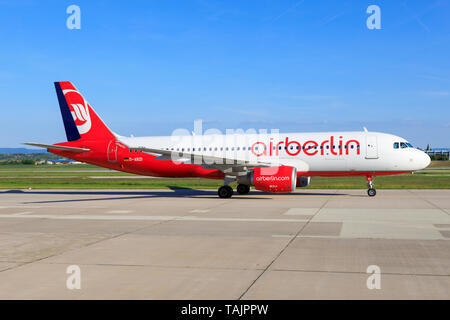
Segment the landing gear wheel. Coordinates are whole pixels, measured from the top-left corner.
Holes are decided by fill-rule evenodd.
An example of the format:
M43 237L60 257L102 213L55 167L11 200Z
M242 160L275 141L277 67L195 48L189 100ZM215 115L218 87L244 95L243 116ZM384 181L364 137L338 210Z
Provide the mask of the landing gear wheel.
M248 194L250 190L250 186L243 184L239 184L236 189L239 194Z
M231 198L233 194L233 189L229 186L221 186L218 190L218 194L220 198Z
M373 176L367 176L366 178L367 182L368 190L367 192L370 197L372 197L376 195L376 191L373 186Z

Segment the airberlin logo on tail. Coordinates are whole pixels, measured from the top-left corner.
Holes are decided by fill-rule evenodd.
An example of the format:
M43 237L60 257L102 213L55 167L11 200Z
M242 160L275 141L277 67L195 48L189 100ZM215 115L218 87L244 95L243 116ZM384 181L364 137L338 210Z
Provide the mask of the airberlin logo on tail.
M63 92L76 125L78 129L80 135L89 132L92 124L90 115L89 110L89 106L87 102L79 92L75 90L71 89L67 89L62 91Z

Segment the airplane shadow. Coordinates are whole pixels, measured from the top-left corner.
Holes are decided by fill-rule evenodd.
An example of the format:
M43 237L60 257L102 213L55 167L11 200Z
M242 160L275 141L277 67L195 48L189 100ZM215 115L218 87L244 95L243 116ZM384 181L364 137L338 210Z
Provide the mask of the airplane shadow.
M112 200L164 198L180 198L217 199L217 190L203 190L188 188L183 188L171 186L166 186L171 190L163 191L158 190L140 191L129 190L125 191L117 190L46 190L32 190L28 191L20 190L14 190L0 191L0 194L21 194L25 196L30 195L67 195L106 196L104 197L89 198L79 199L51 200L43 201L25 201L24 204L78 202L91 201ZM271 200L275 194L263 192L253 193L258 197L252 196L252 192L248 195L238 195L236 192L233 197L227 200L250 200L248 199ZM301 193L277 194L277 196L291 195L300 196L344 196L348 194L325 192L306 192Z

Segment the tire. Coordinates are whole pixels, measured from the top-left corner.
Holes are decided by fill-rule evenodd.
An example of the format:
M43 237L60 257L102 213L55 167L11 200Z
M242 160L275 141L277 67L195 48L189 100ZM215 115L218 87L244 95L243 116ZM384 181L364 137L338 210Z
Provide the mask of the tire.
M236 189L239 194L248 194L250 190L250 186L243 184L239 184Z
M218 189L218 196L221 198L231 198L233 194L233 189L229 186L223 186Z
M376 195L376 190L374 189L368 189L368 191L367 192L370 197L372 197Z

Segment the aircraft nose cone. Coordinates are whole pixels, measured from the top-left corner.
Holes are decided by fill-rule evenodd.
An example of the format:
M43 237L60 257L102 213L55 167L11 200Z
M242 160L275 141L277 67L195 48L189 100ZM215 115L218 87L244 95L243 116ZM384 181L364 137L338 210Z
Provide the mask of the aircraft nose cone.
M428 167L431 162L431 159L429 155L424 152L421 152L419 162L421 169Z

